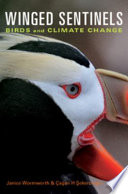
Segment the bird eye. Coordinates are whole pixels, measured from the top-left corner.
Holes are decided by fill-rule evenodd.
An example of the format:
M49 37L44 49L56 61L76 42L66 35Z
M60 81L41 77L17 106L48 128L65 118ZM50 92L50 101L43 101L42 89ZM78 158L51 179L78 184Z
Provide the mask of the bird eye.
M75 84L66 85L62 86L62 87L65 91L68 97L72 98L76 98L80 93L81 91L81 87L80 83L73 83Z

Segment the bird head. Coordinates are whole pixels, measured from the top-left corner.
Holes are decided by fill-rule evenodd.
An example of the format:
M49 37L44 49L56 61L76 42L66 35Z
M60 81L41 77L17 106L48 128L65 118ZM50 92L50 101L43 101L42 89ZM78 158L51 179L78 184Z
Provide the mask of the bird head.
M61 126L57 137L55 141L65 138L65 145L67 144L66 139L69 141L67 130L72 130L72 135L70 139L70 151L67 155L67 158L88 174L104 180L109 180L115 177L122 170L122 166L112 157L98 140L93 133L95 127L102 119L107 118L108 120L128 124L128 77L124 75L114 72L101 69L96 70L93 65L82 52L73 46L67 43L46 37L21 35L17 34L1 34L0 57L0 75L1 79L8 78L18 78L23 80L27 80L47 95L57 107L61 110L65 117L61 124L66 127L67 119L71 124L72 129L66 129L65 131L61 131ZM59 133L63 134L59 138ZM51 105L51 112L53 107ZM47 109L47 104L45 104L45 105ZM58 123L59 121L59 115L58 117ZM52 146L50 141L49 144Z

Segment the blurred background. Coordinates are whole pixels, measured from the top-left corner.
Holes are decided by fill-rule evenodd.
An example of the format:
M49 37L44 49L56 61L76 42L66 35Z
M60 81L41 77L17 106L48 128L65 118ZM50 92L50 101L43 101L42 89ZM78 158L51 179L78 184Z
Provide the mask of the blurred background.
M68 0L0 0L0 31L5 31L4 11L51 11L55 14L61 11L111 11L113 12L122 11L124 15L123 20L124 20L123 29L123 33L120 34L116 33L91 33L93 34L85 33L81 33L83 34L78 33L70 34L58 33L44 34L47 36L54 37L61 40L68 42L74 45L80 49L92 62L96 68L103 68L116 71L128 75L128 0ZM115 123L111 123L105 120L96 126L96 136L100 139L103 144L113 155L122 165L126 166L128 163L128 153L127 149L128 145L128 127L124 125ZM96 188L100 194L106 194L110 193L110 189L106 185L106 183L102 181L101 185L96 187ZM91 179L95 181L95 179L91 177ZM56 27L56 21L55 24Z

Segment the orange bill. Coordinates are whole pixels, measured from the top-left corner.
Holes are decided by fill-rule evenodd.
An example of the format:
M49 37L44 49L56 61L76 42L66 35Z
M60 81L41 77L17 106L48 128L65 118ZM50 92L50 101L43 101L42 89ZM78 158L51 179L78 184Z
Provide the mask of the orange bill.
M123 167L112 157L98 140L97 141L95 144L83 147L83 148L76 152L75 156L74 156L73 160L76 166L80 168L86 173L102 180L106 180L107 181L112 179L116 176L122 171Z

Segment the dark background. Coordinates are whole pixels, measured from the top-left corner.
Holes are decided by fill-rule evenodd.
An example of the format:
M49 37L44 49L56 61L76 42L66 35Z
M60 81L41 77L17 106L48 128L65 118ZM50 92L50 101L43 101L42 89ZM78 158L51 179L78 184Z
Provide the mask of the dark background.
M55 15L60 11L114 11L112 12L123 11L124 15L123 33L119 34L113 33L96 33L88 34L90 33L79 34L81 33L73 34L66 34L62 33L58 34L48 34L48 36L57 38L70 43L77 47L86 54L86 55L92 62L96 68L105 68L111 70L117 71L121 73L128 75L128 1L126 0L66 0L0 0L0 31L5 31L4 11L52 11ZM100 139L105 146L113 155L117 159L125 166L128 164L128 156L127 149L128 145L127 141L128 137L128 127L120 124L115 123L111 123L107 121L102 121L97 127L96 134ZM99 194L106 194L111 192L109 190L104 182L101 186L97 186L97 190L99 190Z

